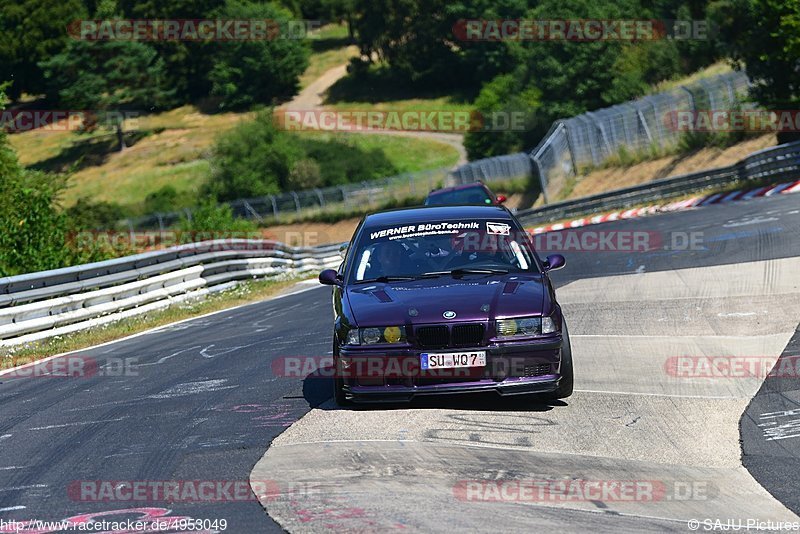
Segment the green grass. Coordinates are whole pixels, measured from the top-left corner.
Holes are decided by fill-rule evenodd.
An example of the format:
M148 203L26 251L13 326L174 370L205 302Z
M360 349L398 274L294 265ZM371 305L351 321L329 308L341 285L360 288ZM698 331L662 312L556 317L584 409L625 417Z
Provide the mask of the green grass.
M32 167L56 171L74 170L62 200L65 206L70 206L82 197L119 203L138 211L147 195L169 184L179 192L196 193L210 175L210 165L207 157L216 135L228 130L240 121L249 118L249 114L227 114L205 115L190 105L175 110L142 118L139 125L149 133L123 152L116 152L113 136L103 133L82 135L71 132L28 132L11 136L12 143L19 152L22 162ZM387 135L369 135L353 133L299 132L295 134L325 139L335 138L365 150L380 149L400 173L454 165L458 158L456 150L449 145L429 140Z
M474 109L471 104L458 101L451 97L441 96L443 97L421 98L413 98L394 100L382 102L362 101L357 101L337 102L325 106L338 111L387 111L398 112L443 111L448 113L457 112L469 112Z
M716 76L733 70L731 66L726 62L720 61L693 73L679 78L663 81L653 86L648 94L653 94L668 91L684 85L695 83L700 80Z
M352 145L364 151L368 151L376 149L382 150L387 158L398 171L398 174L450 166L454 165L458 160L458 154L454 147L447 144L426 139L421 139L391 135L380 135L340 132L324 132L306 131L296 133L296 135L307 136L320 140L335 140Z

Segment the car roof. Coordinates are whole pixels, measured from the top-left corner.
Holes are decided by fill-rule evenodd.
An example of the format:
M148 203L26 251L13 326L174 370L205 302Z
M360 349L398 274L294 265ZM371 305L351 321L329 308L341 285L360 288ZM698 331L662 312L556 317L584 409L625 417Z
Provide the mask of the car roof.
M464 184L443 188L429 192L429 196L432 196L446 193L454 191L463 190L467 189L480 188L487 191L487 187L481 182L477 181L472 183Z
M446 206L428 206L396 209L378 212L367 216L364 221L364 227L370 227L403 224L431 222L446 220L490 219L509 220L513 219L510 213L503 206L489 205L448 205Z

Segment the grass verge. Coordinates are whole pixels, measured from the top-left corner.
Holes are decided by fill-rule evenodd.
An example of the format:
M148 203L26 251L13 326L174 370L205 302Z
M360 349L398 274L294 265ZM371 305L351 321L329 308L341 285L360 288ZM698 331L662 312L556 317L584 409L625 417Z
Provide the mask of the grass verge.
M263 280L245 281L230 289L195 300L186 301L168 308L125 319L93 329L47 339L24 346L0 348L0 370L21 365L59 354L78 350L119 339L157 327L244 304L260 301L278 294L300 281L312 277L291 277L278 280Z

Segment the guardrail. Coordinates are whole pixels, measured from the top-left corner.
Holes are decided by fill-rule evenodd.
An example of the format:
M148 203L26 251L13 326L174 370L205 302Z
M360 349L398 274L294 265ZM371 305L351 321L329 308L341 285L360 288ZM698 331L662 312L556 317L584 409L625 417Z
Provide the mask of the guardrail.
M72 267L8 277L0 280L0 346L12 346L85 329L168 306L173 303L224 289L242 280L312 272L337 266L341 261L338 251L339 245L294 248L275 241L238 239L212 241L178 246L168 249Z
M540 208L535 208L519 211L516 215L523 224L547 222L604 210L625 208L644 203L683 195L689 192L706 188L723 186L740 181L744 182L765 179L776 182L785 179L798 179L800 175L800 142L794 142L757 151L731 166L666 178L627 188L620 189L583 198L551 204Z

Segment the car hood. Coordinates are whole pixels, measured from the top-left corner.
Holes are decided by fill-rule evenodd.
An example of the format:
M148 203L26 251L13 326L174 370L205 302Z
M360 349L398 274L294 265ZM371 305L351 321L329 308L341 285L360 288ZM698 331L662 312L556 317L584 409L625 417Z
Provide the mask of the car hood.
M545 305L547 295L541 275L519 275L495 276L468 275L460 278L445 277L413 281L369 284L349 286L345 291L356 325L363 326L399 325L411 323L437 323L453 321L482 321L503 317L541 314ZM443 315L447 310L457 313L453 319L447 319Z

